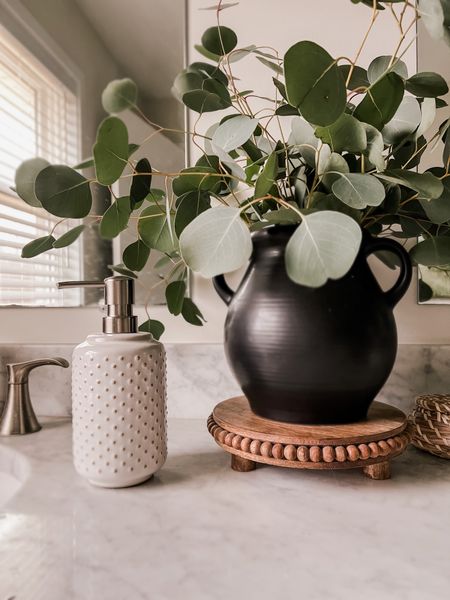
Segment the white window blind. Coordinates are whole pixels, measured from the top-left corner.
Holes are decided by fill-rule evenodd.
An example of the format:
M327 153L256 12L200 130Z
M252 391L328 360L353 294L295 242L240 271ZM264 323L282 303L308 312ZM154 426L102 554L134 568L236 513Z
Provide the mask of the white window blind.
M54 236L59 237L77 223L69 220L57 224L61 219L51 216L43 210L29 206L10 189L14 184L15 169L23 160L38 156L44 158L53 164L75 164L79 159L79 148L80 128L77 96L58 79L4 28L0 26L0 305L62 306L62 294L56 288L57 280L82 279L82 256L80 240L65 249L49 251L31 259L21 259L21 248L30 241L49 234L56 225ZM80 305L81 292L75 289L64 293L64 305Z

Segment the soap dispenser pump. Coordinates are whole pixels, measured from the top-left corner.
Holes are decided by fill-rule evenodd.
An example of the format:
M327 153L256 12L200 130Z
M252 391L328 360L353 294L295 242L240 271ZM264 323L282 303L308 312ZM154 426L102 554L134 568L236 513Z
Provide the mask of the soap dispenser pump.
M134 280L123 276L112 276L102 282L88 281L60 282L58 288L77 287L104 287L106 314L103 318L103 333L91 335L73 351L72 365L73 439L74 465L78 473L86 478L94 485L111 488L126 487L139 484L152 476L164 464L167 454L166 411L166 364L164 347L149 334L137 332L137 319L131 310L134 299Z

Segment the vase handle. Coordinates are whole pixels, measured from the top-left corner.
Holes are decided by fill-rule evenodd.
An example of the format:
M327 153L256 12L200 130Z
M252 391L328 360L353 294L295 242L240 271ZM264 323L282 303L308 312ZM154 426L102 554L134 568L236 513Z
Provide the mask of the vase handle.
M233 297L235 292L230 288L226 282L224 275L219 275L214 277L213 278L213 286L217 293L227 306L229 305Z
M400 274L395 284L388 290L384 294L388 303L393 307L399 302L406 292L411 282L412 276L412 268L411 261L407 252L399 243L392 239L384 238L372 238L365 242L364 250L366 257L372 253L384 250L395 254L400 260Z

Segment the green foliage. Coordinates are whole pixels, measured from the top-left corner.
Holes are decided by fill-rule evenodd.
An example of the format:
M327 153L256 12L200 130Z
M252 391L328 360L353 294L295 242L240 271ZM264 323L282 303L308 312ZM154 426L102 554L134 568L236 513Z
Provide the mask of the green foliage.
M196 326L202 326L205 320L202 314L196 304L189 298L185 297L183 302L182 309L181 313L184 319L189 323Z
M449 90L446 82L442 76L433 72L421 72L414 75L406 81L406 90L412 94L419 97L428 97L435 98L446 94Z
M294 282L311 287L320 287L329 279L337 279L345 275L353 263L359 250L361 239L361 230L357 223L349 216L333 211L319 211L303 217L302 222L291 237L287 245L285 257L287 273Z
M72 244L80 237L81 233L85 230L86 226L84 225L78 225L65 233L60 237L53 242L53 248L62 248Z
M127 227L131 211L130 201L129 197L120 197L114 201L104 214L100 224L100 235L106 239L113 239L122 231Z
M290 104L298 108L305 119L311 123L322 126L330 125L336 121L345 110L346 102L346 92L344 79L334 60L323 48L313 42L305 41L296 44L289 49L284 58L284 67L287 94Z
M115 265L109 265L109 268L113 271L119 273L119 274L133 279L137 279L137 275L133 272L126 268L126 266L122 263Z
M176 241L174 235L174 219L171 213L169 222L167 214L160 206L152 205L140 212L138 224L138 232L141 239L150 249L154 249L166 253L170 253L175 249Z
M347 87L350 90L355 90L359 88L364 88L369 87L370 83L367 75L367 71L361 67L355 66L352 71ZM347 82L348 77L350 73L351 65L345 64L347 65L340 65L339 68L343 76L345 82Z
M149 257L150 253L150 248L139 239L135 242L134 242L126 247L123 252L123 262L126 267L132 271L141 271L145 266Z
M35 183L35 194L44 209L51 214L60 217L65 217L77 219L82 218L88 215L91 209L92 203L92 197L88 180L76 171L67 166L61 165L50 165L38 173Z
M175 220L175 234L179 237L186 226L200 214L211 207L211 203L209 194L198 190L196 190L183 194L179 199Z
M188 266L206 277L210 277L235 270L244 265L249 259L252 249L251 237L248 229L241 220L240 209L231 207L214 207L202 213L184 229L180 237L180 247L182 256Z
M208 166L197 165L197 166L188 168L181 171L180 175L173 180L172 187L174 193L178 196L182 196L187 193L197 190L203 192L218 192L221 185L221 179L217 176L217 172L215 168Z
M270 192L274 185L278 170L277 154L274 150L270 155L265 163L264 167L261 172L256 182L254 194L255 198L262 198Z
M385 198L385 193L384 186L372 175L356 173L341 173L333 184L332 189L333 194L344 203L353 208L362 209L368 206L379 206Z
M149 333L152 335L155 340L159 340L163 334L165 330L164 325L159 321L154 319L150 319L142 323L139 327L139 331Z
M418 264L426 266L446 266L450 265L450 237L446 236L436 237L431 236L413 247L410 253L411 258Z
M51 235L41 237L30 242L23 247L21 255L22 258L32 258L47 251L52 249L55 242L55 238Z
M390 121L396 112L403 98L404 92L404 84L402 78L394 72L389 72L368 88L364 98L356 108L353 114L356 118L375 127L381 131L384 126Z
M137 97L137 87L134 81L128 78L116 80L110 82L102 93L102 104L105 111L109 113L118 113L128 109L132 108L136 105Z
M111 185L120 177L127 163L128 155L128 132L124 123L116 117L107 117L100 125L97 134L97 139L93 149L96 174L98 182L103 185Z
M229 28L224 26L217 26L209 28L205 31L202 37L202 46L208 51L214 55L221 56L230 52L236 47L238 41L235 32Z
M166 289L165 295L168 309L170 313L176 316L182 312L183 304L186 292L186 285L184 281L174 281L169 283Z
M361 153L367 148L367 139L366 132L362 123L352 116L347 114L342 114L334 123L326 127L318 127L315 132L316 136L331 147L332 151L340 153L344 151L355 153Z
M434 175L428 172L424 173L417 173L413 171L409 171L400 169L392 169L376 176L382 179L382 180L397 184L402 185L418 193L419 198L432 199L440 198L444 190L442 182Z
M404 240L421 236L421 241L411 249L411 256L420 265L444 267L450 264L450 175L450 119L433 129L437 110L447 105L441 97L449 91L446 81L437 72L420 72L410 77L402 60L408 40L400 39L396 55L375 57L366 71L350 57L335 58L315 42L302 40L290 47L282 60L275 50L254 46L238 47L236 33L221 25L208 28L197 49L205 58L189 64L175 79L172 91L176 98L197 115L191 121L192 142L201 154L195 165L174 174L164 174L157 155L134 160L133 153L140 146L129 143L125 123L111 115L100 124L92 157L73 167L48 164L44 157L25 161L16 172L15 191L27 203L62 218L82 219L90 214L92 203L90 183L108 188L121 179L129 194L115 200L101 218L93 212L102 236L112 240L132 222L138 237L123 250L122 263L109 267L115 272L134 278L145 268L152 248L164 254L153 267L167 285L166 296L169 311L196 326L205 321L198 307L187 296L187 267L209 278L244 266L252 253L251 232L268 227L290 225L294 231L285 252L288 277L302 285L317 287L346 275L358 251L363 230L372 236L390 234ZM433 38L450 40L450 10L448 0L417 0L420 15ZM110 114L136 109L137 87L131 79L111 81L102 94L103 107ZM237 60L253 61L259 70L263 64L274 87L269 97L261 96L238 78L233 65ZM73 243L86 227L82 222L56 240L52 233L24 246L24 258ZM425 149L439 141L443 141L442 164L422 173L421 159ZM151 318L139 328L159 338L165 327ZM228 110L209 122L203 127L203 114ZM379 0L374 8L381 11L398 0ZM391 268L397 267L391 256L380 252L379 257ZM82 176L78 171L96 167L92 181ZM374 10L373 0L351 0L369 7ZM414 2L403 5L406 12L415 12ZM421 297L430 297L423 283ZM126 164L131 170L124 175Z
M130 201L132 210L138 208L142 202L147 196L151 190L152 174L151 176L152 171L150 163L148 159L144 158L137 162L134 170L134 174L130 190Z
M383 77L387 73L392 72L396 73L403 79L407 79L408 75L407 67L401 60L395 59L391 56L381 56L374 59L369 66L367 74L370 84L373 84Z
M34 158L22 162L16 171L15 178L15 189L17 194L28 204L35 207L42 207L41 203L35 193L35 182L38 174L49 165L48 161L41 158Z

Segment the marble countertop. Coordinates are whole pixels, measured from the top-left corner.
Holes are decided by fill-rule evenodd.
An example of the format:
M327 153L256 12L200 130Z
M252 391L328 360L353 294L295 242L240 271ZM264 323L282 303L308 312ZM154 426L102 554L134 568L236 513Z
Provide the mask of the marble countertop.
M393 479L376 482L362 476L359 471L317 472L261 467L251 473L238 473L229 469L229 458L213 443L202 420L179 419L169 421L169 458L163 469L150 481L133 489L113 490L94 488L76 475L71 464L71 423L66 419L46 419L43 431L32 435L0 440L0 471L6 472L0 501L0 600L33 600L229 600L233 598L286 600L303 598L309 600L441 600L448 597L450 582L448 555L450 535L450 463L410 448L404 455L393 461ZM22 487L9 500L6 494L14 492L13 477L23 481Z

